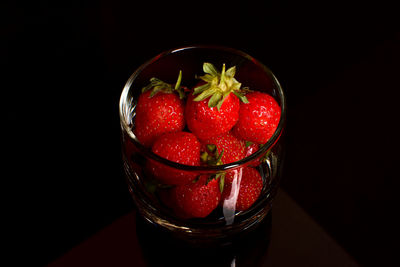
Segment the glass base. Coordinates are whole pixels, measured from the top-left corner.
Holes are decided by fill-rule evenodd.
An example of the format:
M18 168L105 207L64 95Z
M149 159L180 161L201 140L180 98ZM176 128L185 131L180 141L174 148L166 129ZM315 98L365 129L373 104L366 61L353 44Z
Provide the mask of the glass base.
M270 242L272 219L271 210L263 221L241 235L232 236L223 243L211 242L206 245L203 243L194 243L187 240L183 240L178 238L171 233L158 226L148 222L137 213L136 228L139 243L141 246L144 258L148 266L259 266L267 251Z

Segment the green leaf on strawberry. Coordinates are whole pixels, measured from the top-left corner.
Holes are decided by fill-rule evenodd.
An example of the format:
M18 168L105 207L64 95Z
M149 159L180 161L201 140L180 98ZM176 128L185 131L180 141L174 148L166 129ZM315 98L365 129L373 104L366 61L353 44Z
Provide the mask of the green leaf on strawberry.
M211 151L207 149L210 153L209 154L206 150L202 152L200 157L202 162L209 166L216 166L221 165L223 164L221 158L222 160L223 152L224 152L222 149L221 153L218 153L218 152L215 148ZM215 147L215 145L207 145L207 147Z
M205 141L203 141L201 157L201 161L205 164L209 166L216 166L226 164L240 160L245 157L245 143L234 136L229 132L220 135L216 137L211 138ZM226 172L219 172L212 178L219 180L219 185L221 193L223 192L224 188L225 178Z
M226 176L225 172L221 173L217 173L216 175L216 178L214 179L219 179L219 188L221 193L223 193L225 182L225 174Z
M203 145L202 150L209 154L208 161L209 165L219 165L226 164L238 161L245 158L245 142L237 138L229 132L227 132L214 137L212 137L206 140L201 141Z
M207 165L208 166L216 166L224 164L222 163L223 149L219 154L216 146L212 144L210 144L205 147L207 147L207 151L203 151L201 154L201 161ZM225 176L225 172L220 172L216 174L211 176L210 176L209 180L217 179L219 182L220 192L222 193L223 192ZM209 151L210 153L206 152Z
M219 74L215 67L214 68L213 64L209 63L204 63L203 66L203 71L208 74L212 76L217 76Z
M158 137L165 133L179 131L183 130L185 123L184 111L185 103L182 98L185 96L184 92L184 88L181 84L182 78L182 71L180 71L176 84L172 85L153 77L150 79L150 83L142 89L142 93L139 97L136 107L135 124L134 132L139 141L146 147L150 147Z
M156 94L160 92L167 93L172 93L177 92L179 95L180 99L183 99L185 96L183 87L181 86L182 76L182 72L180 69L179 75L177 81L174 85L167 83L157 78L153 77L150 79L150 83L146 86L142 88L142 93L144 93L151 90L150 97L152 97L156 95Z
M243 103L248 103L246 96L240 91L241 83L237 81L234 77L236 70L235 65L227 70L224 63L222 67L222 73L218 72L214 65L210 63L203 63L203 69L205 75L198 77L206 83L195 88L192 95L197 95L194 101L201 101L209 98L208 105L210 108L217 107L219 111L222 105L222 104L229 94L232 93L236 95Z

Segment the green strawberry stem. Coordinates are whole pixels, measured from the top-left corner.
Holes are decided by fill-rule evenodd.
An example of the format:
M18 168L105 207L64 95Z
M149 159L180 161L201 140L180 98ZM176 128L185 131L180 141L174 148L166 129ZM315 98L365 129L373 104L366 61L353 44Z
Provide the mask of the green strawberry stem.
M225 64L223 64L222 69L220 80L219 86L221 87L221 88L226 90L225 79Z
M182 74L182 70L180 70L179 73L179 75L176 83L175 86L174 90L177 92L178 92L180 99L183 99L185 96L184 91L182 86L181 88Z
M219 154L215 144L207 144L207 149L213 154L211 155L205 151L201 155L201 160L205 163L210 166L215 166L222 165L222 161L221 161L223 154L224 150L222 150ZM218 174L212 175L208 178L207 183L214 179L219 179L219 188L221 193L223 192L225 177L225 172L219 172Z
M155 95L160 92L167 93L172 93L177 92L179 95L180 99L181 99L185 98L184 89L181 85L182 77L182 71L180 70L176 84L174 86L163 81L157 78L153 77L150 79L150 83L146 86L142 88L142 93L152 90L149 97L153 97Z
M230 93L234 93L243 103L249 103L244 93L240 88L242 84L234 78L236 71L235 65L227 70L225 64L223 64L221 73L218 72L214 66L210 63L203 63L203 70L205 73L205 75L198 77L207 83L199 86L194 89L193 95L197 95L194 99L194 101L201 101L210 97L208 104L209 108L216 107L219 111L223 103L227 96L228 97Z
M177 81L175 85L175 88L173 89L178 90L179 88L181 83L182 77L182 72L180 69Z
M220 178L219 179L219 188L221 193L223 192L224 188L225 177L225 173L223 172L224 173L219 173L216 175L216 179Z
M211 181L215 179L219 179L219 189L221 193L223 192L225 179L225 172L221 172L219 173L218 173L214 175L210 175L207 180L206 183L207 184Z
M202 153L200 157L203 162L210 166L215 166L222 165L222 161L221 161L223 154L224 151L222 150L219 154L215 147L213 150L214 151L210 151L212 154L211 155L205 151ZM215 154L214 152L215 150Z
M216 145L212 144L207 144L206 146L209 151L213 153L215 152L217 148Z

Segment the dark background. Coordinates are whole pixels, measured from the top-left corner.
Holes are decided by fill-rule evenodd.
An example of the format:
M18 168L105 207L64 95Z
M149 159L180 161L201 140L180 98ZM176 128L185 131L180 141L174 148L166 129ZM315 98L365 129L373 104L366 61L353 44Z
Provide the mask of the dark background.
M163 50L197 43L226 45L245 51L270 67L284 86L288 100L287 155L282 187L344 248L361 264L367 266L395 266L398 243L397 226L399 176L396 171L399 149L398 113L400 45L399 23L395 8L383 2L313 1L244 1L240 4L209 1L176 3L168 1L115 1L60 1L2 2L1 14L2 56L2 106L6 123L2 128L5 155L3 181L5 221L11 226L5 230L12 236L7 247L18 253L14 261L29 260L32 265L41 265L53 260L133 208L124 180L121 161L118 101L124 83L138 66Z

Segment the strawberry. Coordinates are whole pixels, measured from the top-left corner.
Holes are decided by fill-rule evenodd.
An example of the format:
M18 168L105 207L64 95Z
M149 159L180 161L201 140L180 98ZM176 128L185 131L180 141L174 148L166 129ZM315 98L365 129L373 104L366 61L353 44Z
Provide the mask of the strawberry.
M260 145L258 144L247 141L245 143L245 157L247 157L251 155L257 151L259 150Z
M199 84L188 97L185 109L186 122L190 131L194 133L199 139L206 139L230 131L237 121L239 117L240 100L247 102L246 97L241 94L240 89L241 84L234 77L237 68L231 67L226 72L224 63L220 74L211 63L204 63L203 70L206 74L200 77L205 83Z
M259 144L264 144L269 140L275 131L280 120L281 113L281 109L280 107L273 97L268 94L256 91L246 94L249 103L241 103L240 105L239 118L237 123L233 128L233 133L238 137L244 140Z
M227 132L200 142L202 143L202 157L203 161L208 161L208 165L213 165L226 164L234 162L243 159L246 155L245 147L245 143L234 136L229 132ZM214 159L221 155L222 154L220 162ZM208 160L210 160L214 160L214 164Z
M184 114L184 103L182 99L184 95L180 84L182 76L182 72L180 72L177 83L174 87L156 78L150 78L150 84L142 89L142 93L139 97L138 102L136 107L135 124L134 132L139 141L145 146L150 147L157 138L163 134L169 132L182 131L185 125ZM175 93L176 91L179 95Z
M241 211L246 210L251 207L258 198L262 190L263 185L263 181L261 176L259 172L255 169L250 167L244 167L240 170L236 171L227 172L225 176L224 187L221 197L222 201L228 200L233 198L236 192L231 192L233 187L233 183L240 183L239 187L239 191L237 197L235 209ZM236 175L236 181L235 178L235 174L239 174L239 175ZM241 171L241 178L239 177Z
M200 147L201 145L197 138L192 133L186 132L173 132L171 133L167 133L158 138L154 143L152 147L153 153L171 161L185 165L196 166L200 166ZM179 185L189 183L196 178L197 174L186 171L176 169L165 165L150 159L147 164L147 168L152 176L153 176L161 183L172 185Z
M247 141L245 143L245 157L247 157L253 154L257 151L259 150L262 145L254 143ZM261 164L261 162L263 158L258 158L249 163L249 166L251 166L255 167Z
M221 193L219 187L218 179L210 179L208 175L201 175L197 181L189 184L178 186L172 189L175 196L176 203L179 209L181 209L184 213L186 215L197 218L203 218L209 215L218 205L220 201L221 197Z

